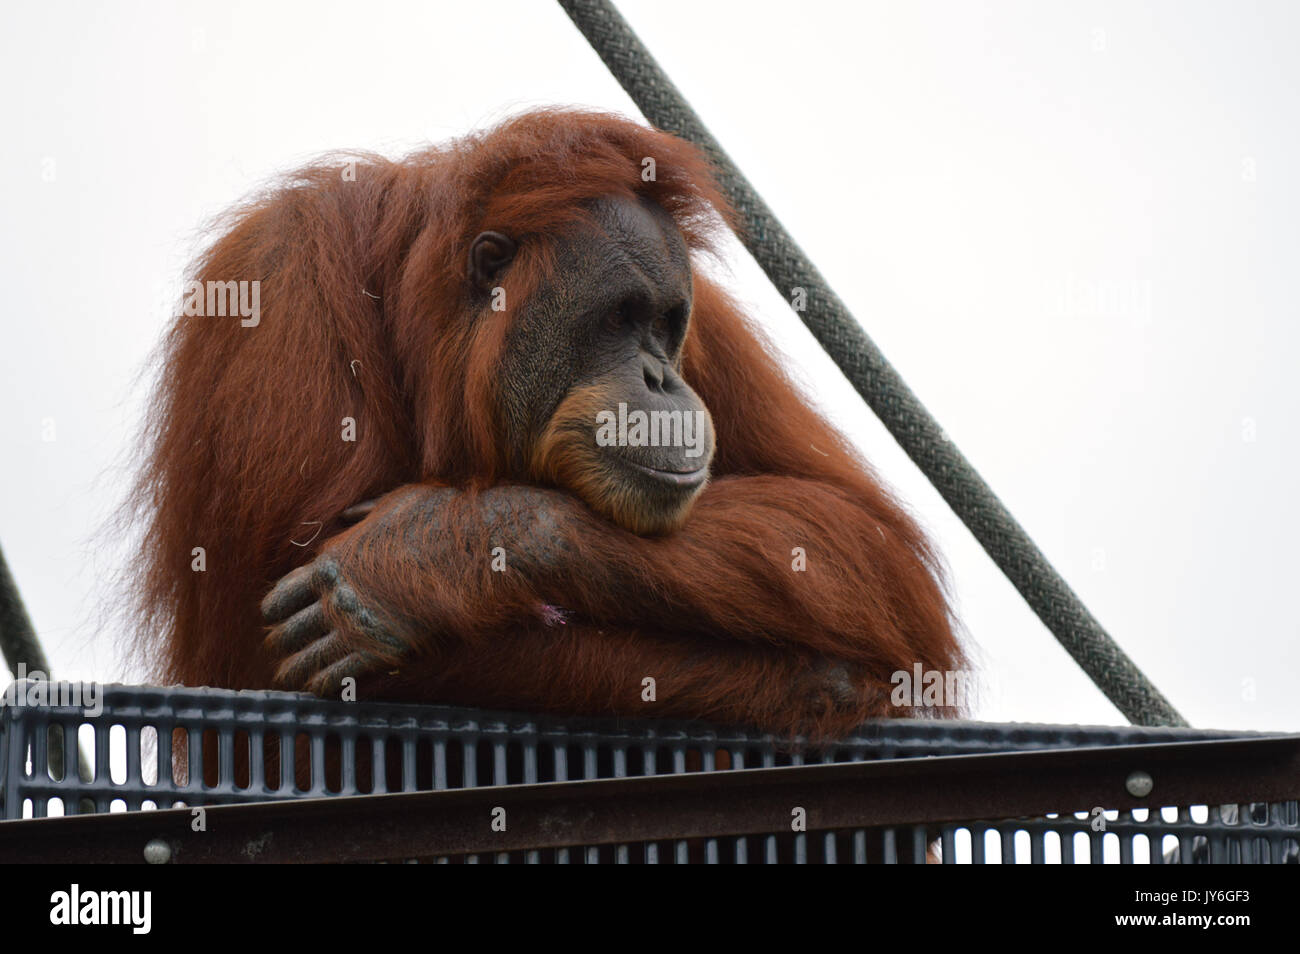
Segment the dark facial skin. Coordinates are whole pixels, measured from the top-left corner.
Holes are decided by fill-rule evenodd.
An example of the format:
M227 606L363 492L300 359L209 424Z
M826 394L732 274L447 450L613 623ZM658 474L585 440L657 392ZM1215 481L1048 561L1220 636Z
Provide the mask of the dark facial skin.
M574 476L571 489L612 519L640 532L668 529L681 519L706 482L713 449L712 425L702 401L681 377L681 357L691 309L692 281L687 247L670 216L652 202L610 197L589 205L595 223L551 240L557 279L542 286L514 313L501 368L500 411L517 476L533 478L539 451L555 453L559 444ZM606 411L618 418L621 403L634 423L636 411L675 413L699 428L689 446L679 429L666 446L599 445L597 413ZM482 290L491 289L505 273L517 249L513 237L484 232L471 249L471 275ZM488 310L482 320L502 317Z

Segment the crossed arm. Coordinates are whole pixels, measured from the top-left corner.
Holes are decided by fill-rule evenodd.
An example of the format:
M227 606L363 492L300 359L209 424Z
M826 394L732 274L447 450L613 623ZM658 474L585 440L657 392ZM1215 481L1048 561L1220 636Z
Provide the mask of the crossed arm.
M943 599L922 559L886 514L876 520L833 485L789 477L732 477L707 488L683 529L663 538L643 538L610 525L562 490L505 485L475 494L433 485L409 485L384 496L360 522L327 542L313 561L284 577L262 604L280 685L332 695L346 676L393 696L602 713L709 717L782 731L842 732L868 716L888 714L889 675L918 661L930 668L951 665L951 638Z

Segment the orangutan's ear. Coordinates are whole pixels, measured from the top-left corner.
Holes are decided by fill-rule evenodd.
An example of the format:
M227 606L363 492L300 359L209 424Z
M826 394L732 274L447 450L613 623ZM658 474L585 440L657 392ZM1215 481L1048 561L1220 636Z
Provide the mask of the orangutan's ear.
M471 245L469 256L469 277L476 287L483 291L489 291L499 284L499 276L514 258L517 246L513 240L504 234L493 231L485 231L478 235Z

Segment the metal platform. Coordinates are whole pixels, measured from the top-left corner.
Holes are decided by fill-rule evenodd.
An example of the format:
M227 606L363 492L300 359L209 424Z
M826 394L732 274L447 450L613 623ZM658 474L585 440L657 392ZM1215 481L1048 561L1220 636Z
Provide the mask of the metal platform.
M65 704L28 705L35 683L13 684L0 708L1 860L20 861L32 854L91 860L141 860L147 842L169 860L245 860L260 831L276 832L262 860L421 860L538 863L921 863L941 857L944 862L1299 862L1300 737L1194 729L998 724L935 720L880 720L821 750L741 729L651 720L575 719L438 706L329 702L302 694L64 683L46 684ZM224 820L199 839L182 835L195 805ZM91 754L89 780L79 775L74 737ZM328 840L348 824L365 837ZM510 820L500 831L490 823L497 810Z

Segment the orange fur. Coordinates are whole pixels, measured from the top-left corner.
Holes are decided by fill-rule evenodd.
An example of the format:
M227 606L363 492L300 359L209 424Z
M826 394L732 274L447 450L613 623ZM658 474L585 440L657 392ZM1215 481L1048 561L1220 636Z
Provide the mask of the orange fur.
M255 329L225 318L179 318L167 337L149 458L135 499L150 521L139 568L141 651L161 681L243 688L270 688L277 663L264 650L258 602L277 580L330 545L348 546L339 514L348 506L407 484L434 482L474 490L531 479L567 487L591 478L589 462L566 458L545 440L533 474L513 474L494 414L495 369L507 324L474 320L464 258L473 235L488 228L527 239L503 281L509 301L521 301L552 274L545 238L583 222L582 202L603 195L649 196L671 214L694 252L707 253L712 232L729 215L700 152L680 140L617 117L574 110L543 110L396 162L362 155L351 180L340 161L315 164L237 210L197 267L198 280L260 280L262 316ZM406 670L383 691L393 697L624 715L686 715L756 723L780 731L840 732L866 716L888 714L888 675L915 663L945 671L962 665L937 557L918 527L848 444L801 396L735 303L699 273L682 373L712 412L717 448L710 481L674 534L639 538L574 502L564 526L572 566L599 568L557 579L482 573L486 541L465 522L465 565L411 567L397 549L376 545L355 556L362 573L396 607L417 617L422 604L441 599L448 622L426 667ZM822 658L845 661L863 675L863 693L839 708L800 688ZM537 605L561 606L572 615L564 627L537 622ZM642 704L638 689L645 674L662 680L657 706ZM554 426L588 410L580 392ZM344 416L357 421L356 443L338 439ZM791 550L807 550L807 571L791 572ZM657 181L643 182L641 159L656 158ZM206 549L207 571L191 571L191 550Z

